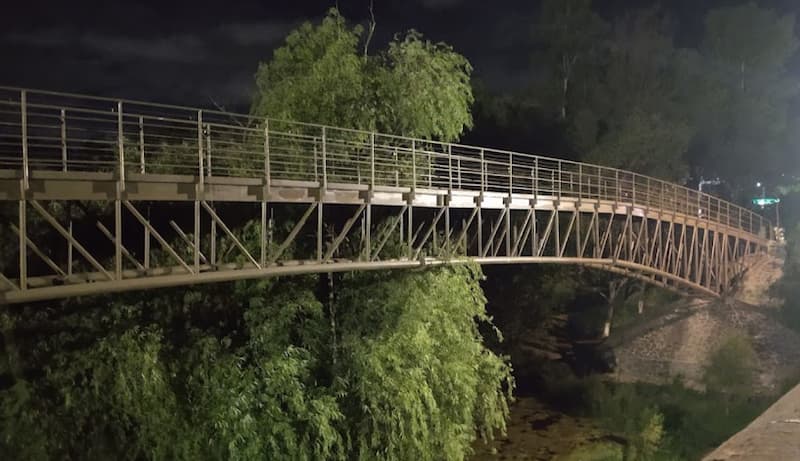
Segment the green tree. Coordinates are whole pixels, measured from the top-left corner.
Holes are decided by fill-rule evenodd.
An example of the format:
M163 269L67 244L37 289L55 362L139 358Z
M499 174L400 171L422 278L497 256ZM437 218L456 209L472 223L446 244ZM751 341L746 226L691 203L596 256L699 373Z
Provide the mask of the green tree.
M695 122L701 131L695 143L698 147L699 165L708 175L718 175L733 182L749 185L758 180L777 176L786 169L782 158L786 156L789 139L793 131L789 129L787 115L790 102L797 93L797 85L788 72L787 66L798 49L798 41L794 34L794 15L785 15L750 3L742 5L711 10L706 17L706 27L701 52L704 59L704 83L700 87L709 90L698 95Z
M281 119L324 124L348 128L447 141L453 141L472 125L470 107L474 100L470 80L472 68L467 60L446 44L427 41L416 30L396 36L387 49L373 56L361 53L362 28L358 26L351 28L337 10L332 9L319 25L305 23L289 35L284 46L276 50L271 61L260 65L256 74L256 93L251 111L255 115Z
M496 431L504 432L508 409L507 402L514 385L511 370L505 359L494 354L484 346L478 322L492 325L484 309L486 300L478 282L482 275L479 268L470 266L411 271L355 274L347 276L336 296L337 327L341 332L338 367L336 373L349 388L343 408L348 424L348 437L355 444L351 459L420 460L460 460L470 453L470 445L477 432L485 440L491 439Z
M463 459L476 436L487 438L504 429L513 382L507 360L484 347L478 325L493 328L485 312L479 269L462 267L378 274L348 274L326 292L315 276L245 281L18 306L3 311L0 321L3 342L0 395L0 451L21 459L262 459L289 460L390 459ZM358 27L350 29L335 10L318 25L305 24L292 33L270 63L261 66L257 77L260 91L253 104L253 114L372 129L389 126L396 132L430 138L455 139L471 121L470 64L446 45L429 43L413 31L394 41L385 53L366 57L355 52L361 33ZM234 231L249 249L259 248L260 227L249 221ZM312 252L300 240L290 251L300 256ZM233 246L219 243L220 255ZM244 257L232 255L226 260L244 262ZM179 253L188 251L185 244L175 244ZM154 261L170 256L153 252ZM399 243L392 240L387 248L397 250ZM89 220L106 214L102 208Z
M609 42L606 58L589 104L577 114L574 123L577 142L587 154L586 160L672 180L681 180L687 175L687 165L684 157L693 131L685 120L689 114L680 89L682 81L681 54L674 48L670 30L670 22L664 13L655 6L627 14L615 22L613 37Z
M582 96L575 96L575 90L592 81L588 70L593 67L596 58L603 45L603 38L608 25L591 9L591 0L544 0L541 5L540 16L535 29L535 34L543 51L541 57L546 64L546 70L549 77L545 84L544 95L550 95L557 108L558 116L565 121L575 109L570 107Z
M749 339L742 335L733 335L725 340L710 357L709 363L704 372L703 381L708 391L721 393L733 398L742 396L751 392L753 388L757 358L756 354Z

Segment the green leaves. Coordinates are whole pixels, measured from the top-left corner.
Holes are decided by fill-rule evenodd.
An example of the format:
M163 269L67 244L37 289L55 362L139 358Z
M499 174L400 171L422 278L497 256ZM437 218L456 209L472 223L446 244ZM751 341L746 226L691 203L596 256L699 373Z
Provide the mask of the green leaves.
M456 140L472 123L470 107L474 100L470 83L471 67L468 61L445 43L435 44L423 39L420 33L411 31L394 39L386 50L374 56L361 55L362 28L358 26L351 29L336 9L331 9L319 25L305 23L289 35L284 46L276 50L271 61L260 65L256 74L257 91L250 111L254 115L279 119L323 124L341 127L447 141Z
M400 271L382 274L365 273L348 277L338 295L337 308L338 320L342 333L340 352L342 359L337 373L344 377L350 389L343 406L348 422L348 436L355 442L354 455L356 459L421 460L459 460L469 453L469 446L477 432L485 439L489 439L497 432L504 432L513 380L507 360L494 354L483 346L477 322L488 322L484 309L485 299L478 284L480 273L477 268L454 267L419 271Z

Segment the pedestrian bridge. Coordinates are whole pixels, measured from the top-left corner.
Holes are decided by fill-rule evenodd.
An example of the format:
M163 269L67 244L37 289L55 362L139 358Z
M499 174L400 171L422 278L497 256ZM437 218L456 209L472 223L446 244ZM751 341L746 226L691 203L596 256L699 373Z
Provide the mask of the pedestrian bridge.
M0 303L13 303L161 287L296 274L406 268L473 261L480 264L545 263L577 264L621 273L685 293L718 296L732 289L754 256L765 252L774 235L769 222L751 211L696 190L627 171L535 155L288 121L265 119L217 111L0 86Z

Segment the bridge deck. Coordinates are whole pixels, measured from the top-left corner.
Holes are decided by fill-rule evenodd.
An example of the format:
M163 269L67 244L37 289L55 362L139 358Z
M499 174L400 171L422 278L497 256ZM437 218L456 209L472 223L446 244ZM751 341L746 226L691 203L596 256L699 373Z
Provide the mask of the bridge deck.
M769 222L751 211L698 191L627 171L533 155L301 123L263 119L205 110L0 87L0 204L16 204L17 223L0 237L0 245L16 250L17 266L0 264L0 302L16 302L73 295L304 272L380 269L471 260L481 263L575 263L624 272L664 286L715 295L729 289L745 269L746 255L765 250L773 236ZM53 204L92 202L113 205L107 227L100 215L94 235L85 230L73 235L69 218L53 213ZM260 204L252 219L260 223L260 242L248 242L215 211L224 204ZM31 226L46 226L66 240L67 252L38 244L27 226L32 208ZM316 224L309 256L297 259L288 255L306 232L305 222ZM138 211L138 207L157 207L159 216L169 216L181 207L194 206L189 219L158 220ZM171 261L152 264L150 240L154 238ZM215 254L222 240L236 249L238 258ZM276 214L277 207L294 207L303 213ZM81 266L76 266L72 253L81 253ZM392 255L384 246L395 241Z

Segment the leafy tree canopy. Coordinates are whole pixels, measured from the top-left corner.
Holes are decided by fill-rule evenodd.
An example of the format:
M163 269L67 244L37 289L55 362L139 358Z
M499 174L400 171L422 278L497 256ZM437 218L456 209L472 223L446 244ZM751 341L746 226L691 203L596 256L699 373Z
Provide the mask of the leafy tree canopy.
M467 60L446 44L430 42L415 30L396 36L386 49L372 56L361 53L362 30L360 26L350 27L336 9L332 9L318 26L307 22L289 35L284 46L276 50L271 61L260 65L256 74L257 90L251 111L254 115L316 123L416 137L453 141L472 125L470 107L474 100L470 80L472 68Z

